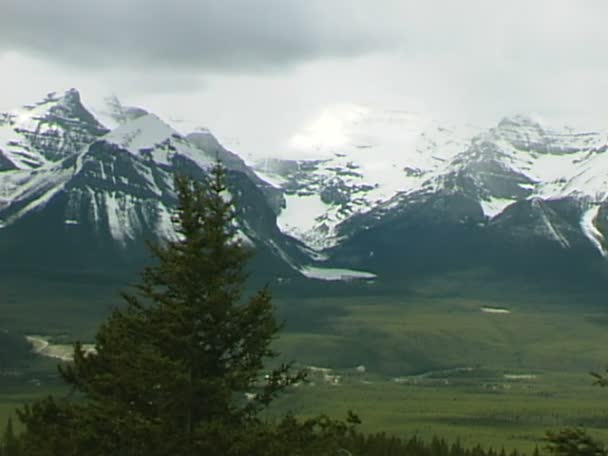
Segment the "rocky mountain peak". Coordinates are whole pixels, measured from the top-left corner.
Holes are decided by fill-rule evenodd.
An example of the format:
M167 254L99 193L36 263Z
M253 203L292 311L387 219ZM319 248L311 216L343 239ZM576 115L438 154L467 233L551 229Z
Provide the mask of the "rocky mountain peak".
M543 129L540 123L529 115L521 114L516 114L516 115L504 117L501 119L497 126L499 128L505 129L520 128L530 128L542 131Z
M232 194L241 201L242 236L266 250L267 256L287 263L299 255L329 259L330 264L341 268L366 267L363 262L373 257L379 268L381 259L414 248L424 260L430 248L440 262L455 243L481 249L480 238L493 248L502 243L509 246L539 242L549 249L578 250L591 257L605 254L608 152L605 135L552 129L525 115L504 118L493 128L464 135L460 130L444 127L421 116L399 112L380 113L352 110L351 116L325 114L297 137L304 154L289 160L274 159L262 160L255 171L236 153L226 149L207 129L184 135L157 116L140 108L126 107L114 98L114 117L109 119L110 132L83 104L77 90L72 89L62 94L50 93L42 101L0 117L0 216L7 234L37 217L54 217L55 228L68 240L81 229L89 243L101 232L110 244L126 249L141 235L170 236L172 203L171 176L177 170L185 170L204 180L210 166L218 157L228 169ZM322 145L334 137L336 124L342 137L306 160L306 147ZM362 262L359 266L351 261L355 257Z
M17 110L2 114L0 124L0 155L5 166L0 165L0 170L15 169L29 169L38 168L46 164L58 161L79 152L88 144L109 131L87 110L81 101L79 92L75 89L70 89L62 95L52 92L48 93L44 99L32 105L27 105Z
M80 92L76 89L75 88L71 88L66 91L62 97L63 100L65 104L72 105L80 104L81 102Z

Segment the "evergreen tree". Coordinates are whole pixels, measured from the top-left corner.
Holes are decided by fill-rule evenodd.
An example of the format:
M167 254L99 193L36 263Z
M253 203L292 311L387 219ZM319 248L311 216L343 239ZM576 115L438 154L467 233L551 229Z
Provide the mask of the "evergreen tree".
M28 455L150 455L231 454L236 447L253 449L250 444L257 434L257 448L276 440L278 427L271 430L256 417L284 388L303 378L303 373L290 374L290 365L283 364L263 376L264 360L278 356L269 346L281 328L275 319L269 291L264 288L245 301L241 298L246 277L243 268L250 254L238 237L234 207L225 185L225 170L219 163L212 169L208 183L200 183L181 176L174 180L178 204L174 222L178 239L150 246L157 263L146 268L132 293L125 293L126 307L115 310L96 335L95 352L86 353L80 344L74 345L74 362L59 371L76 393L74 400L47 398L21 410L19 416L25 427L23 441ZM292 430L305 428L286 419L281 425Z
M591 437L582 429L576 428L571 429L564 429L557 432L547 432L546 439L548 443L546 447L550 454L557 456L606 456L608 453L604 445Z
M608 455L608 450L604 444L588 435L584 429L576 428L566 428L555 432L549 431L545 433L546 449L552 454L558 456L604 456ZM594 372L590 372L594 380L594 385L602 387L608 386L608 377L604 374Z
M19 450L19 444L14 432L12 418L9 417L5 430L3 434L2 444L2 450L1 454L4 456L18 456L21 454Z

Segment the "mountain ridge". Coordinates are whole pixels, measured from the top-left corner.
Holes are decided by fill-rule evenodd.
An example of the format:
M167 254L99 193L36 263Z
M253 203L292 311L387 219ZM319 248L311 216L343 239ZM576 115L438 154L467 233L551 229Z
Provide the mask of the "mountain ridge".
M40 262L34 250L48 251L53 243L74 259L71 267L82 268L98 253L113 265L131 262L134 270L145 255L141 252L126 254L144 238L161 241L172 236L171 214L176 200L172 188L172 174L182 172L204 181L209 168L219 158L227 168L230 192L237 202L240 238L257 249L264 272L282 279L373 280L409 274L416 265L429 272L489 265L499 271L548 267L535 256L554 257L564 271L570 258L603 272L608 245L608 141L605 133L550 129L523 115L505 118L490 130L447 128L427 117L402 111L379 112L350 108L331 114L346 116L325 143L326 126L313 126L294 138L299 149L316 148L319 156L308 160L265 159L251 167L236 153L228 150L206 129L183 134L146 109L122 106L118 100L113 100L113 126L107 127L82 104L79 92L73 88L61 96L50 94L41 102L1 116L0 157L0 254L14 256L24 264ZM31 255L20 260L17 245L30 245ZM406 257L414 266L403 267L399 260ZM92 254L78 253L92 244Z
M462 194L477 202L488 220L498 216L509 206L527 198L550 200L576 198L587 210L580 220L590 241L596 245L599 252L603 252L603 233L594 224L595 217L589 217L592 209L596 215L606 200L608 165L606 133L592 132L578 133L545 129L538 123L524 116L503 119L495 128L475 134L460 151L448 153L435 142L433 148L426 150L442 164L431 169L412 166L402 167L401 189L394 190L392 195L364 204L337 221L329 228L323 224L333 213L341 210L345 203L322 198L328 191L346 199L346 205L358 202L356 198L348 198L348 192L336 190L336 174L345 181L353 176L360 179L359 166L346 146L343 151L333 153L347 163L338 167L334 159L291 162L277 160L264 162L260 167L264 173L274 169L276 182L285 187L287 193L295 196L288 199L294 208L310 206L306 198L317 198L316 224L307 224L308 232L302 232L285 225L286 231L317 248L333 248L340 244L352 223L348 218L374 218L398 206L431 194ZM373 189L377 184L371 180L367 183L361 178L357 184L365 189ZM368 144L367 151L373 155L375 146ZM317 191L317 196L311 197L310 186ZM325 239L329 230L334 239ZM419 138L428 134L422 129ZM293 168L304 170L298 174ZM315 173L321 177L315 181Z
M35 165L3 170L0 177L0 253L14 258L13 264L60 269L62 264L74 270L91 268L99 270L125 267L137 271L146 255L142 238L161 242L175 236L171 216L177 201L173 189L174 173L187 174L198 180L205 180L221 151L208 151L195 145L153 114L143 113L125 121L112 130L102 128L80 148L66 149L63 157L55 156ZM260 185L242 170L227 167L227 180L231 196L236 200L239 235L245 243L254 246L257 252L256 261L272 273L288 276L298 274L299 265L304 261L303 247L277 229L274 220L276 216ZM49 112L68 97L79 100L76 92L70 91L63 97L54 97ZM82 125L67 125L63 132L67 137L73 133L69 127L82 131ZM50 125L50 114L45 112L37 115ZM37 144L37 137L27 138L30 144ZM96 257L104 259L95 266ZM47 134L37 130L38 136Z

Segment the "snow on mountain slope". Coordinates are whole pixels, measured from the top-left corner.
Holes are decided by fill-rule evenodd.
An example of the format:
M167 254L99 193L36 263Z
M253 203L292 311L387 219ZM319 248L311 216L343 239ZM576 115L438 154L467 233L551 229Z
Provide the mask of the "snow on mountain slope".
M201 181L208 179L208 171L218 157L224 162L229 193L237 202L236 235L247 244L253 245L258 253L255 261L263 264L265 269L288 277L300 275L300 265L309 262L305 247L279 231L271 201L280 202L281 193L262 181L239 157L223 148L210 132L200 131L186 138L155 115L139 110L136 115L125 117L111 132L101 128L95 135L91 134L83 146L61 149L62 153L51 156L48 142L35 157L40 159L34 164L21 170L11 162L0 171L0 246L9 250L31 239L30 254L37 264L37 251L48 251L45 245L63 246L68 257L80 264L86 264L98 254L113 263L132 255L140 259L145 256L142 239L173 239L176 235L172 221L176 200L172 176L179 171ZM62 97L52 97L31 109L27 108L21 125L44 118L45 126L51 117L56 120L59 111L64 114L65 106L77 102L83 111L76 116L69 115L70 127L60 131L66 138L78 131L86 131L95 120L80 103L76 92ZM9 127L14 127L18 122L11 116ZM37 129L37 139L41 135L42 127ZM89 244L95 253L87 254Z
M93 227L117 244L125 247L144 233L155 233L164 238L174 236L170 215L175 201L171 177L176 170L186 170L203 179L217 157L230 169L231 191L242 207L239 229L241 238L305 275L328 279L348 277L347 270L364 270L367 266L345 263L321 273L318 266L329 267L334 250L344 243L361 258L368 258L371 252L353 245L350 239L397 236L401 227L417 235L427 226L452 229L452 233L464 233L469 226L493 239L542 241L565 250L579 248L606 256L608 228L608 135L601 132L578 132L548 128L525 116L506 118L489 130L446 128L427 115L402 111L382 111L354 105L338 105L323 111L316 120L292 136L287 153L295 159L268 158L257 163L255 172L235 153L226 149L207 129L184 135L155 115L139 108L123 107L116 99L106 123L114 128L109 132L84 106L77 91L71 90L60 96L51 94L40 103L0 116L0 226L7 227L36 212L41 213L51 206L61 228L75 232ZM305 267L312 257L317 264Z
M578 133L545 129L536 122L524 116L502 119L497 126L472 138L469 146L454 158L444 172L427 183L434 191L459 191L480 202L487 216L493 217L501 213L508 205L524 198L538 197L554 199L564 197L576 192L586 192L575 178L591 165L593 180L602 174L596 166L590 164L590 158L600 154L602 162L607 159L605 136L598 133ZM596 182L591 188L600 188L602 183Z
M565 182L561 188L559 194L564 195L582 195L587 196L592 200L598 202L608 200L608 152L605 145L606 141L602 146L592 150L579 160L573 162L572 170L562 178Z
M0 218L0 225L4 226L16 220L30 212L43 206L57 193L62 190L71 177L77 172L80 165L80 160L74 160L74 164L69 167L66 163L50 164L45 168L33 170L17 170L4 172L1 176L0 183L0 214L13 203L17 208L6 219Z
M585 235L593 244L596 248L605 258L608 254L605 245L606 240L603 234L597 227L595 224L596 219L597 219L600 207L599 205L594 205L585 212L581 220L581 227Z
M302 131L293 136L291 143L293 154L312 158L305 160L292 160L270 159L260 161L255 165L261 178L284 189L286 196L286 207L279 216L278 223L284 231L318 249L335 244L338 240L335 236L335 227L350 216L363 212L391 198L397 193L419 188L429 175L442 169L454 155L464 148L463 134L443 128L426 115L401 111L375 111L364 107L349 105L339 105L322 112L318 119Z
M87 106L87 108L101 123L111 130L115 129L119 126L149 113L143 108L132 106L124 106L117 96L113 95L104 99L104 102L99 105Z
M51 93L42 101L12 112L0 114L0 171L11 169L31 169L40 167L46 164L58 161L68 156L76 154L98 137L109 131L82 105L78 91L71 89L61 96Z
M482 139L494 143L502 154L502 161L516 173L526 176L532 185L528 187L532 195L547 198L559 198L575 193L590 195L603 186L602 177L608 169L607 138L605 134L597 132L576 133L570 130L553 130L544 128L536 122L523 116L517 116L511 119L504 119L496 128L489 131Z
M365 271L334 268L324 268L307 266L300 269L302 274L309 278L328 281L339 281L360 280L362 279L367 280L372 280L376 278L376 274Z
M141 150L153 147L169 139L173 135L179 136L172 128L156 116L152 114L147 114L139 118L121 125L103 137L102 140L107 142L116 144L135 155L138 155Z
M184 137L154 114L146 114L124 123L100 139L105 142L117 145L136 156L149 156L157 163L170 166L172 157L177 154L188 158L203 168L207 168L215 161L200 148L195 147Z
M507 198L488 198L480 201L481 206L484 213L488 217L492 218L499 214L503 212L505 208L512 204L516 200Z
M214 162L203 150L191 144L156 116L148 114L127 121L114 130L102 136L90 139L90 143L76 155L69 155L59 162L45 161L34 169L8 170L0 173L0 219L5 226L17 221L31 211L40 211L53 197L61 192L66 193L68 198L65 214L65 224L77 225L82 221L83 210L94 226L106 226L112 238L122 244L136 238L146 225L163 238L174 236L167 200L174 198L172 191L172 172L177 163L187 159L203 172ZM43 113L49 103L54 107L66 101L64 97L60 99L49 98L49 102L37 107ZM34 117L38 117L37 111L33 114L28 111Z
M528 229L569 249L572 240L583 234L603 255L602 244L598 244L602 232L595 225L589 211L590 204L598 204L607 200L608 182L608 141L605 133L549 129L529 117L519 116L504 119L495 127L485 131L465 130L458 133L441 127L426 116L402 112L374 112L365 108L350 106L323 113L316 122L294 137L293 144L307 160L266 159L256 164L261 176L285 192L286 206L278 218L279 228L318 250L336 246L358 226L365 229L401 207L427 200L430 195L460 195L478 204L488 220L499 216L508 207L518 202L529 200L530 217L539 218ZM560 221L561 214L540 203L575 198L578 226L579 234L572 234L569 222ZM354 217L367 214L345 230L342 225ZM562 233L566 226L569 236Z

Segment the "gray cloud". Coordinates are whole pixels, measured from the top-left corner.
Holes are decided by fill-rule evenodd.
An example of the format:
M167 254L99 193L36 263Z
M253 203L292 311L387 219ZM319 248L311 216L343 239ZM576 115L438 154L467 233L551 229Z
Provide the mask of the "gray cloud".
M603 24L608 14L607 0L484 0L176 0L172 2L164 0L0 0L0 68L6 69L0 88L0 101L6 109L37 98L29 94L75 86L81 88L86 100L98 93L116 93L129 104L137 104L166 115L198 120L227 137L238 137L254 151L280 149L286 138L328 105L344 102L426 111L461 122L469 121L489 126L504 116L519 112L537 114L549 120L589 128L608 127L608 28Z
M41 2L30 0L3 0L0 22L0 51L17 50L48 59L95 69L111 67L180 67L217 70L270 69L277 66L320 57L352 56L388 46L395 31L378 20L378 15L396 4L390 0L380 7L364 0L176 0L169 2L165 0L57 0Z

